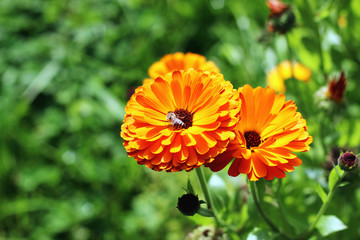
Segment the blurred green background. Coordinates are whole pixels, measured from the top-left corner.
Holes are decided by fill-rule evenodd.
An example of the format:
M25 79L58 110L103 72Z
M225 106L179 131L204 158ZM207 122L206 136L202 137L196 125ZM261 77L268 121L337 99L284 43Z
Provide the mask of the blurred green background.
M265 32L269 10L263 1L215 0L182 1L174 0L0 0L0 6L0 201L0 239L169 239L173 240L182 239L198 224L206 220L199 218L188 218L180 214L175 207L188 178L198 187L194 173L157 173L137 164L135 160L127 157L119 134L129 94L147 78L147 68L165 54L179 51L200 53L216 63L224 75L237 88L247 83L253 86L266 86L266 73L280 62L289 58L286 37L273 34L264 44L257 41ZM294 59L309 67L313 73L310 83L292 83L288 80L287 98L296 100L314 138L312 150L300 156L305 163L286 178L284 191L285 201L294 217L303 224L313 215L321 204L321 200L315 195L314 184L317 180L325 186L326 178L325 160L331 146L349 147L358 151L360 143L360 97L358 93L360 74L360 5L358 1L309 1L291 0L297 20L297 26L288 36ZM359 173L355 173L352 184L341 189L328 212L338 216L349 228L328 239L356 239L360 234L358 226L360 207ZM322 115L314 102L314 92L327 83L324 74L335 77L341 70L345 71L348 81L345 103L340 107L336 105L332 119ZM243 191L244 178L230 179L223 170L220 174L235 192ZM258 224L248 220L244 234Z

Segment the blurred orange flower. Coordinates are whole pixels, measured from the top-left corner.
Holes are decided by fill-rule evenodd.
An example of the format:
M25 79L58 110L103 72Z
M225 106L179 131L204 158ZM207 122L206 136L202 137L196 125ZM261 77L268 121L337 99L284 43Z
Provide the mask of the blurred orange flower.
M290 7L289 6L278 0L267 0L267 2L266 3L270 10L270 16L277 15L277 14L281 14L286 10Z
M238 119L241 103L239 93L234 89L230 82L224 80L223 75L215 72L210 73L202 70L191 69L187 71L175 71L164 76L148 82L137 89L125 108L126 113L121 133L128 156L134 157L137 162L157 171L167 170L172 172L184 170L189 171L213 160L219 154L224 152L229 142L235 138L234 130Z
M294 170L294 166L299 166L302 162L293 152L304 152L310 149L309 145L313 140L307 131L306 121L302 117L301 113L297 112L297 107L293 101L285 101L285 96L281 94L276 95L274 90L268 87L264 89L260 87L253 89L250 85L246 85L239 89L240 95L242 102L240 120L235 131L236 136L235 140L231 141L226 151L215 158L213 162L207 165L213 171L218 171L222 169L234 159L228 171L229 176L237 176L241 173L246 174L251 181L256 181L262 178L269 179L286 177L285 172L290 172Z
M270 71L267 76L267 82L268 86L272 88L277 92L281 93L285 93L286 89L284 81L292 77L293 77L298 80L306 82L310 80L311 76L311 70L302 64L297 62L292 63L288 60L281 62L278 66L270 70Z
M173 54L167 54L157 62L153 63L150 67L148 71L149 76L154 79L160 76L164 76L168 73L177 70L182 70L186 71L191 68L195 69L204 70L211 72L220 72L220 71L213 61L207 61L205 57L201 55L192 53L185 53L178 52Z

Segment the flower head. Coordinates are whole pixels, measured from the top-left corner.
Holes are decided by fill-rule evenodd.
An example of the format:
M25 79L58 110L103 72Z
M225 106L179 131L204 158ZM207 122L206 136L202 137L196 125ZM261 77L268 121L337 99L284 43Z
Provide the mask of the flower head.
M356 168L358 165L358 156L357 156L352 152L346 151L346 152L340 155L338 159L338 164L342 170L349 171L356 169Z
M148 73L151 78L154 79L160 76L164 76L168 73L172 72L176 70L182 70L186 71L191 68L198 70L205 70L211 72L220 72L220 71L213 61L207 61L205 57L198 54L190 53L185 53L178 52L173 54L167 54L157 62L153 63L150 67Z
M346 87L346 78L343 71L342 71L338 79L335 76L330 82L329 80L329 85L327 93L327 97L330 99L334 100L336 103L340 103L342 102Z
M283 34L291 30L295 25L295 16L289 5L284 4L282 1L278 0L268 0L266 3L270 10L267 25L268 32L278 32Z
M154 81L150 81L137 89L125 108L126 113L121 133L128 156L134 157L137 162L157 171L178 171L185 170L189 171L213 160L216 156L224 151L229 142L235 138L234 130L237 122L241 105L241 101L238 92L234 90L230 82L224 80L223 75L215 72L210 73L205 71L191 69L187 71L175 71L163 77L158 77Z
M311 77L311 70L302 64L297 62L295 62L291 63L291 62L287 60L282 62L277 66L275 68L271 69L267 76L267 83L269 87L273 88L276 92L283 93L287 90L286 89L284 81L289 79L293 77L298 80L305 82L309 81Z
M240 120L235 131L236 137L228 146L227 151L216 157L214 161L207 165L213 171L218 171L222 169L234 159L227 173L231 176L237 176L241 173L247 174L250 181L255 181L263 177L268 180L272 180L274 177L281 178L285 177L285 172L290 172L294 170L294 166L299 166L302 162L293 152L309 151L309 145L312 141L312 137L308 135L306 121L302 117L293 101L285 101L285 96L281 94L276 95L274 90L268 87L264 89L260 87L253 89L250 85L246 85L239 89L242 102Z

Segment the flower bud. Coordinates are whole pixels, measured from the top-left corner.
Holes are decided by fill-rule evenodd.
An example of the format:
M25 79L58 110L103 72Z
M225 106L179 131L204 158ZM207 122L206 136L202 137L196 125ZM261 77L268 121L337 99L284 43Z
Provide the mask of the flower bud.
M345 75L343 71L339 74L341 75L337 78L335 76L330 82L328 79L329 85L327 95L328 98L333 100L337 103L339 104L342 102L346 88L347 82L346 83L347 77L346 79Z
M358 157L352 152L346 151L348 152L343 153L338 159L338 164L341 169L345 171L350 171L355 169L358 165Z
M179 211L183 214L187 216L192 216L196 213L197 213L200 208L200 204L204 201L199 201L199 200L198 196L191 193L187 193L178 198L178 202L177 207Z

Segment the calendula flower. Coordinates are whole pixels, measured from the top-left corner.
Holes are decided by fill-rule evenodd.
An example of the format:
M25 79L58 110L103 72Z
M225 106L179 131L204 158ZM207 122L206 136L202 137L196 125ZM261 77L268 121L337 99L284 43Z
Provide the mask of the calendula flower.
M264 89L260 87L253 89L250 85L246 85L239 89L242 105L241 109L240 120L235 131L236 138L229 143L227 151L217 156L213 162L207 165L213 171L218 171L222 169L232 161L228 174L235 177L241 173L246 174L251 181L256 181L262 178L269 179L286 177L285 172L290 172L294 170L294 166L299 166L303 162L292 152L304 152L310 149L309 145L312 141L312 137L308 134L307 130L306 121L302 117L293 101L285 101L285 96L281 94L276 95L274 90L268 87Z
M128 156L134 157L137 162L157 171L177 171L184 170L189 171L213 160L216 156L224 151L229 142L235 138L234 130L237 122L241 105L241 101L238 92L234 90L230 82L224 80L223 75L215 72L210 73L206 71L191 69L187 71L175 71L145 84L137 89L125 108L126 113L121 133Z
M330 82L329 80L329 85L328 90L326 94L328 98L333 100L338 103L340 103L342 102L346 87L346 78L344 72L342 71L339 77L339 78L334 77Z
M269 87L273 88L276 92L281 93L285 93L286 91L286 87L284 81L289 79L293 77L298 80L305 82L309 81L311 77L311 70L302 64L297 62L295 62L291 63L291 62L287 60L282 62L279 65L274 68L270 70L267 76L267 83Z
M211 72L220 72L220 71L213 61L207 61L205 57L201 55L192 53L185 53L178 52L173 54L167 54L157 62L153 63L150 67L148 71L149 76L154 79L160 76L164 76L168 73L172 72L176 70L182 70L186 71L192 68L198 70L205 70Z
M295 25L295 16L292 10L289 5L284 4L282 1L278 0L268 0L266 3L270 10L267 25L268 32L278 32L282 34L283 34L291 30Z

